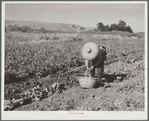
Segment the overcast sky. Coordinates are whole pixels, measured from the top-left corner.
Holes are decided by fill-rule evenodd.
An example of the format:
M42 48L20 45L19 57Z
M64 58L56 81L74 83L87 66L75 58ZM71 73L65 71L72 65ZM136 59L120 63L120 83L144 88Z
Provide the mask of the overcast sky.
M122 20L126 22L126 24L131 26L134 32L144 32L145 22L144 24L145 18L145 5L143 4L71 4L62 3L56 4L48 3L44 4L34 3L26 3L20 4L9 3L5 4L5 20L29 21L53 22L56 23L64 23L77 24L81 25L85 27L96 27L97 22L101 22L106 25L112 25L110 24L115 23L117 24L119 20Z

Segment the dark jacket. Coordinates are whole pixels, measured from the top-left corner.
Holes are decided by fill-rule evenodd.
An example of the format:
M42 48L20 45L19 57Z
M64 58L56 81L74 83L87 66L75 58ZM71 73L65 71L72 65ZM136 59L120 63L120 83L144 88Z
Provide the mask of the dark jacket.
M107 55L106 49L99 49L99 53L97 57L93 60L91 61L91 65L92 65L96 68L103 68L104 64L104 60L106 59L106 55Z

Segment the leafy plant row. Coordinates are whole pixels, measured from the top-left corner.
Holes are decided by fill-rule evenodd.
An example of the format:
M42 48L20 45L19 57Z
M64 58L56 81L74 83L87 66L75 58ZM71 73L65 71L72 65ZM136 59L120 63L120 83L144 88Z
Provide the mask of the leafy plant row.
M44 77L48 75L59 74L66 71L71 70L71 68L79 67L80 66L84 65L84 60L81 55L81 50L82 46L87 42L85 41L72 41L56 42L36 43L32 44L28 43L19 44L18 40L22 42L21 37L13 37L13 36L10 38L6 38L5 51L5 81L6 83L10 82L19 81L27 78L38 77ZM139 60L144 52L143 47L144 49L144 41L137 40L124 40L126 39L120 40L112 40L109 38L105 39L107 40L102 40L99 38L100 39L90 40L95 42L100 45L104 45L107 49L107 53L111 53L107 58L106 64L112 63L116 61L127 61L132 59L135 60ZM18 42L13 42L15 38Z
M16 79L22 79L30 77L41 77L46 76L50 74L55 74L64 72L68 70L72 67L77 67L82 65L83 63L84 65L84 61L80 55L79 43L78 45L73 45L68 42L67 44L63 43L59 44L55 43L50 44L52 43L46 44L48 43L34 44L16 44L18 43L12 44L6 44L5 48L5 82L9 82L16 81Z

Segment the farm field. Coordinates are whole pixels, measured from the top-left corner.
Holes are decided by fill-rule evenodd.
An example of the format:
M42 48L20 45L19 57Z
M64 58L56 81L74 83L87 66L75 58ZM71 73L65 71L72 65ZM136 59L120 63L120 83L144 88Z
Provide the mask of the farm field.
M20 110L23 111L38 111L36 110L45 111L83 111L144 111L145 104L144 103L145 96L144 95L145 87L144 83L145 79L145 64L144 66L145 56L144 45L145 41L144 37L138 34L132 34L124 32L103 32L99 33L89 32L79 32L77 33L56 33L48 34L16 33L6 33L5 38L5 87L4 96L6 104L5 106L5 110L9 110L16 111ZM105 74L101 81L99 87L94 89L82 89L79 84L78 75L84 73L85 73L85 68L61 77L61 74L68 71L81 66L85 64L83 59L81 55L81 50L84 44L91 41L101 45L105 46L109 54L105 63Z

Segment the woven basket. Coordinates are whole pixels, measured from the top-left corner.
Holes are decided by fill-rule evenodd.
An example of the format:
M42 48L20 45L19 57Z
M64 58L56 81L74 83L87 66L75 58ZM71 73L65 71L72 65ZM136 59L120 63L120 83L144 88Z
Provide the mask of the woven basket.
M100 79L91 77L79 77L79 83L82 88L94 88L98 86L100 81Z

